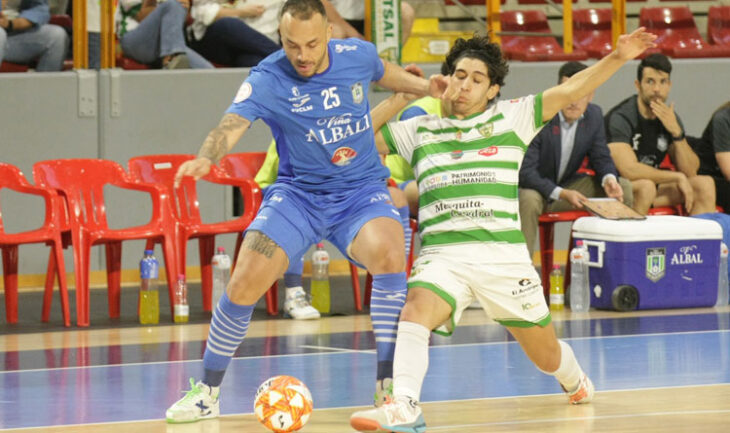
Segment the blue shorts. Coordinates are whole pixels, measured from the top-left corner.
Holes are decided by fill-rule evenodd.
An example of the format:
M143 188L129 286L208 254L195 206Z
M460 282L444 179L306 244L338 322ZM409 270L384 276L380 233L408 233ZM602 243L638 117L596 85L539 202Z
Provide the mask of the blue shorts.
M363 225L374 218L387 217L401 222L400 214L393 205L387 187L382 183L368 185L344 192L332 193L310 193L290 184L275 183L266 188L263 202L257 215L246 231L253 230L262 232L284 250L290 260L299 258L308 250L311 245L326 239L336 246L342 254L355 264L361 266L350 257L347 250Z

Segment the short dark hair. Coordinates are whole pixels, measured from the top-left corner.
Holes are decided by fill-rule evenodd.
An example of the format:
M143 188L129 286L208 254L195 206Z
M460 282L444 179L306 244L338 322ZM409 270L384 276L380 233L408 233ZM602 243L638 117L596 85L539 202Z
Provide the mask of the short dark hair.
M659 53L655 53L643 58L638 67L637 74L637 78L640 83L643 76L643 69L647 67L670 74L672 70L672 66L670 61L668 57L663 54Z
M311 18L314 13L317 13L321 15L325 18L327 17L323 3L319 0L287 0L280 10L280 17L287 13L298 19L307 20Z
M587 68L587 65L577 61L569 61L562 65L559 70L558 75L558 84L560 84L563 78L569 78L581 71Z
M458 61L465 57L481 60L487 67L489 77L491 85L497 84L501 87L504 86L504 80L509 71L509 67L506 60L504 59L499 45L490 41L488 36L475 35L470 39L466 40L462 38L457 39L447 56L445 61L442 65L441 71L443 75L452 75Z

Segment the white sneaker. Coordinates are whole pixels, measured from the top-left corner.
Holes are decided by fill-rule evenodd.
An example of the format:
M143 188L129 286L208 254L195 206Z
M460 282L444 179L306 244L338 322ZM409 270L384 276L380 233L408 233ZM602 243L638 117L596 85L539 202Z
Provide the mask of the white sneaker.
M584 372L581 376L580 381L578 387L574 391L570 392L566 390L570 403L575 405L580 404L588 403L592 400L594 396L595 390L594 385ZM566 389L563 387L564 391Z
M215 396L212 395L213 391L211 387L201 382L196 383L192 377L190 380L191 390L187 391L186 395L171 406L166 412L166 421L169 423L183 423L194 422L199 420L218 417L220 413L219 406L219 392L215 391Z
M297 320L318 319L320 318L320 314L309 302L303 288L299 287L294 289L294 290L287 288L287 295L284 304L284 315Z
M422 433L426 431L426 425L423 417L421 408L416 401L407 397L400 397L400 396L378 408L356 412L351 416L350 423L353 428L358 431L371 433L384 432Z

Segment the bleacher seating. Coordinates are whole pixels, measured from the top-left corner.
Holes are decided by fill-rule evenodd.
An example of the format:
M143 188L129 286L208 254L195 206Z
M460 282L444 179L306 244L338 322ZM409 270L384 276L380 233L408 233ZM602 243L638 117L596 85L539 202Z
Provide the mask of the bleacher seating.
M708 13L708 18L707 35L708 41L712 44L730 46L730 5L726 6L710 6Z
M593 8L589 9L579 9L573 10L573 28L574 46L584 51L592 58L601 58L612 51L612 39L611 20L612 10L609 8L596 9Z
M558 61L583 60L588 57L584 51L576 50L572 53L565 53L555 37L550 35L542 36L516 36L502 35L502 48L506 57L511 60L534 61ZM527 10L523 11L501 11L501 21L502 31L511 32L522 32L551 33L546 14L540 10Z
M646 27L648 31L655 33L658 37L655 42L663 54L676 58L730 57L730 47L709 44L704 41L696 27L693 15L688 6L680 7L645 7L640 10L639 25Z

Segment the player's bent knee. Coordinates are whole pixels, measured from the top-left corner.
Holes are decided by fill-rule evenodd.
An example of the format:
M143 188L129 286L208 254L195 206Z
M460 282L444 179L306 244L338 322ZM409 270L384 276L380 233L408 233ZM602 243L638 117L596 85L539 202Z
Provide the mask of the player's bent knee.
M399 248L389 244L388 245L384 245L377 251L368 267L368 271L372 274L391 273L405 272L405 257L403 247Z

